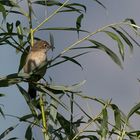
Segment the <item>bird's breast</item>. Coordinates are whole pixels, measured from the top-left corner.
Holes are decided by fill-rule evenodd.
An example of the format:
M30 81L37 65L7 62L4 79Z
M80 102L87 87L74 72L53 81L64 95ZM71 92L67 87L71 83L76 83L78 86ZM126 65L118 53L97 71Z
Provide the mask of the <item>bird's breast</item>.
M32 53L31 54L31 58L30 58L34 63L35 61L36 66L38 66L45 61L46 61L47 58L46 53L42 52L34 52Z
M40 65L45 61L47 61L47 56L45 52L43 51L33 51L35 52L30 52L28 56L27 55L26 63L24 67L24 72L27 73L31 72L33 70Z

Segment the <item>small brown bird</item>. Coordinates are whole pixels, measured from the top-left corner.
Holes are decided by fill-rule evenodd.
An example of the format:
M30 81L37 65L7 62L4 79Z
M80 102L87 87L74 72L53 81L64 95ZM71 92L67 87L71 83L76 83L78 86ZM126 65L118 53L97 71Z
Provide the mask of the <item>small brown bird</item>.
M47 41L39 40L41 41L37 41L31 49L27 57L26 62L24 66L24 68L23 68L25 73L30 73L32 71L44 62L47 61L47 54L48 50L52 48L51 44L50 46L49 43ZM29 83L29 87L28 91L29 95L31 98L32 99L36 97L36 90L33 84ZM46 70L43 69L42 71L39 71L38 75L37 73L38 77L36 78L35 78L33 82L37 82L38 81L45 75L46 71Z

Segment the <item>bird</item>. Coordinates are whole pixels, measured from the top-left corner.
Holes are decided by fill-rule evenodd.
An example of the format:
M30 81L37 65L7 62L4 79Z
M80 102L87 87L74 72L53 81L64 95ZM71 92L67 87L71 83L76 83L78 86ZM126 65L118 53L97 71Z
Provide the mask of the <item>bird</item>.
M39 40L34 43L34 44L31 48L27 56L24 67L23 66L24 73L27 73L28 74L34 70L42 64L42 63L47 62L47 53L50 49L54 49L53 48L47 41L41 40ZM35 86L31 83L33 82L37 82L45 75L46 71L46 69L43 69L37 73L37 77L34 78L33 81L29 82L28 92L29 96L31 99L35 99L37 94L37 92Z

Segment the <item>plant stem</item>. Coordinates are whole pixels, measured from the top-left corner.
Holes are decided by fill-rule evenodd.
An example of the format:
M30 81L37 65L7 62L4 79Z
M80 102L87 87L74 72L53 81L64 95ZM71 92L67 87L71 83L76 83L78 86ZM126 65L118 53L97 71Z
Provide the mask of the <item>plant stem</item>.
M31 43L30 41L31 44L31 47L33 47L34 41L34 34L32 26L32 9L31 0L27 0L29 12L28 18L29 22L30 32Z
M86 129L94 122L100 117L102 113L99 113L96 117L92 118L92 120L86 125L85 126L81 131L78 131L80 132L76 134L72 140L76 140L79 135L84 132L85 128Z
M70 119L71 117L70 122L70 134L72 134L73 128L73 113L74 109L73 108L74 104L73 100L74 102L74 94L72 93L70 97L70 101L71 111L71 115Z
M49 20L55 15L56 15L58 11L62 9L68 2L70 0L66 0L63 4L64 5L62 5L56 10L47 18L42 22L35 28L34 27L33 32L35 32L45 23Z
M101 32L106 29L113 26L113 27L123 25L127 25L133 27L140 28L140 27L134 24L133 24L126 22L118 22L120 23L115 23L104 26L103 27L98 29L98 30L95 31L90 33L86 36L81 39L78 40L74 43L68 47L63 50L59 55L61 56L68 51L77 45L83 42L88 39L92 36L100 32Z
M47 118L45 112L45 104L44 103L42 93L40 96L40 103L41 109L42 119L42 123L43 127L42 131L44 135L44 140L47 140L48 136L48 132L47 123Z

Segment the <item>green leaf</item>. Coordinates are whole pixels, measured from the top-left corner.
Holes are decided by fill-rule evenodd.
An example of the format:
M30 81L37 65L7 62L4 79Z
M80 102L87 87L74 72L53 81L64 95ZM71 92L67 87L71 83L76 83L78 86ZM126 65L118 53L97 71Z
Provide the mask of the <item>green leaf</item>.
M47 69L58 65L62 63L69 61L65 59L65 60L60 61L55 63L48 66ZM79 57L88 53L90 52L83 52L85 53L81 53L77 55L70 57L73 59ZM51 61L51 62L52 63L54 60ZM71 48L71 50L72 50L72 49Z
M12 13L22 15L24 14L18 11L10 10L6 10L7 13Z
M26 90L23 89L25 88L22 88L18 83L17 86L19 90L24 97L28 105L30 104L30 97Z
M4 138L6 136L18 126L18 123L17 125L10 127L7 129L1 134L0 135L0 139Z
M47 94L52 98L58 102L61 106L67 110L68 110L68 109L67 105L62 102L54 93L46 88L45 87L45 86L37 84L36 87L37 90L39 91Z
M20 72L24 65L25 65L27 56L28 56L28 53L30 49L30 46L26 47L26 48L22 54L20 59L20 63L19 67L18 72Z
M123 32L133 41L136 45L140 47L140 44L129 34L126 30L121 27L120 27Z
M135 21L133 19L129 18L128 18L124 20L126 21L124 22L129 22L134 25L137 25ZM136 30L139 29L135 26L131 26Z
M4 95L6 94L1 93L0 92L0 97L6 96Z
M70 129L72 124L69 122L71 121L69 121L63 117L60 113L57 113L57 118L60 124L64 130L66 134L69 138L69 139L73 139L72 138L74 135L73 130Z
M86 6L80 3L71 3L66 5L70 6L74 6L83 8L86 13Z
M124 59L124 46L122 42L118 36L114 33L109 31L102 31L104 32L114 40L118 43L118 46L120 54L122 58L123 61Z
M123 68L120 60L118 56L112 51L103 44L94 40L88 40L97 46L93 46L93 48L99 49L107 53L111 58L114 62L122 68Z
M23 32L21 24L19 20L17 20L16 23L16 28L18 36L19 44L19 49L16 50L18 53L20 49L23 48L24 44L23 39Z
M83 69L83 68L81 64L73 58L72 57L64 56L60 56L63 58L67 60L68 61L70 61L76 64L81 67L82 71Z
M81 23L84 16L82 13L77 19L76 24L77 32L79 37L79 31L78 31L81 27Z
M49 36L50 34L50 44L52 47L52 52L54 48L55 48L54 45L54 38L52 34L50 32Z
M6 139L9 140L15 140L20 138L14 137L12 138Z
M30 77L30 75L25 73L12 73L14 74L10 74L4 77L0 78L0 87L5 87L15 84L19 83L26 79L29 79Z
M77 9L69 9L67 10L61 10L57 13L61 13L64 12L62 13L66 12L68 13L69 12L77 12ZM81 11L80 9L79 11Z
M6 11L4 6L0 3L0 12L2 12L3 18L5 21L6 17Z
M83 136L79 136L76 140L86 139L93 140L99 140L96 136L92 135L81 135Z
M29 125L26 131L25 136L26 140L32 140L32 129L31 125Z
M60 2L54 0L51 0L51 1L46 1L46 0L38 0L38 1L33 2L34 4L39 4L45 6L46 4L47 6L62 6L64 4ZM69 4L64 5L64 7L71 10L77 11L78 13L81 13L81 9L76 8L74 6L78 6L84 8L85 11L85 8L82 5L79 4L79 5L76 5L76 3L74 3L73 4L71 3L71 5ZM77 4L78 4L78 3Z
M27 90L23 90L25 89L23 88L19 85L17 83L17 86L19 90L25 99L25 100L29 107L31 111L34 116L34 117L38 115L37 111L35 107L31 101L29 95L26 91Z
M75 28L71 27L52 27L48 28L43 28L38 30L59 30L70 31L74 31L81 32L79 31L84 32L90 33L88 31Z
M5 45L7 43L3 43L5 42L10 38L6 35L4 36L1 38L0 37L0 41L1 45Z
M136 135L137 137L136 138L138 138L139 135L140 137L140 130L133 130L135 131L131 131L127 133L128 136L132 136ZM138 140L136 139L134 139L134 140ZM132 139L132 140L133 140L133 139Z
M103 115L102 119L101 128L101 132L102 138L104 138L105 139L108 133L108 115L107 110L105 107L102 111L102 115Z
M110 104L114 112L115 124L114 130L115 129L117 128L117 129L121 130L121 113L118 107L114 104Z
M21 121L25 121L32 118L33 116L34 118L33 114L30 114L20 117L19 121L20 120Z
M77 89L81 87L81 86L85 84L86 80L84 80L80 82L70 86L58 85L49 85L49 88L52 89L56 90L65 91L72 92L72 91Z
M52 132L54 127L55 127L56 123L57 111L58 105L59 105L57 101L53 99L51 99L50 109L48 122L49 126L48 125L50 133Z
M22 77L19 77L17 73L12 74L5 76L7 77L0 78L0 87L7 87L14 84L18 83L22 81Z
M127 116L127 121L128 121L130 117L140 109L140 103L139 103L135 105L129 112Z
M13 23L11 23L11 24L7 22L7 25L6 23L8 33L12 33L13 29Z
M8 41L10 40L4 40L6 43L7 44L9 45L17 50L18 50L22 52L23 51L19 48L20 47L14 44L15 43ZM12 35L12 34L11 33L11 35Z
M111 28L114 29L123 39L130 48L130 52L133 52L133 45L130 41L126 36L126 35L119 30L114 27Z
M3 5L11 7L15 6L14 2L11 0L1 0L0 3Z
M5 117L5 115L2 109L1 108L0 106L0 113L3 117L4 119Z
M98 0L92 0L98 3L100 5L105 9L106 9L105 5L103 4Z

